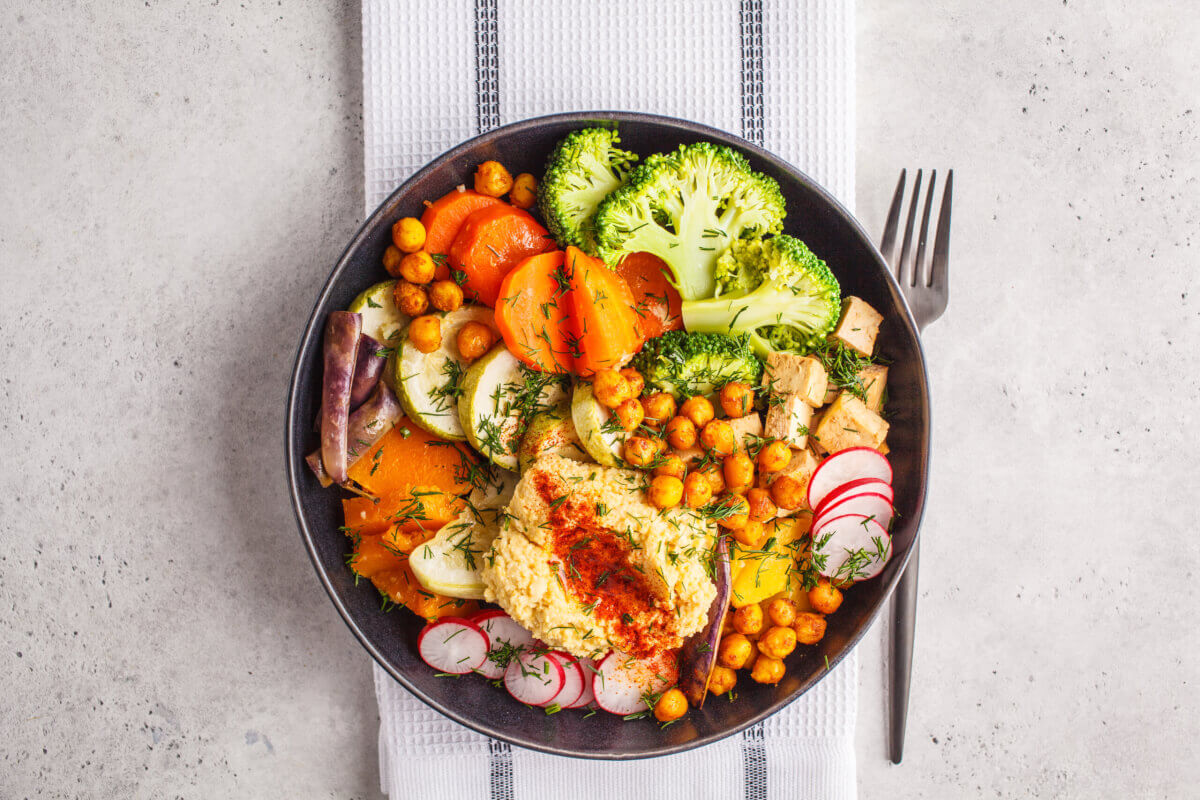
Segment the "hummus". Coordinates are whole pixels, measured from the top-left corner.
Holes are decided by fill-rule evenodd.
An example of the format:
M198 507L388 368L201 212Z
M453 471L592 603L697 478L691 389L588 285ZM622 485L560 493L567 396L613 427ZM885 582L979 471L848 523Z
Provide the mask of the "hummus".
M640 658L681 646L686 638L704 629L716 591L709 572L716 530L696 513L682 507L662 512L643 501L644 473L581 463L556 455L543 455L522 475L503 519L500 533L483 560L482 576L486 600L497 603L534 636L549 645L580 657L595 657L616 649Z

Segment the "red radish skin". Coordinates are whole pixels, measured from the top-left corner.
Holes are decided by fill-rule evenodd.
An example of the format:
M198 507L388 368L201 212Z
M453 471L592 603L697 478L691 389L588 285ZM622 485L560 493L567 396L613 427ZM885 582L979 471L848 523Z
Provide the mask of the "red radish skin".
M819 505L814 511L814 516L820 516L830 505L839 500L859 494L881 494L890 502L894 503L894 493L893 488L889 483L873 478L862 478L847 482L828 493L821 501Z
M488 636L479 626L468 620L460 618L447 618L426 626L419 635L417 645L419 655L426 664L442 673L457 674L466 674L480 669L484 664L489 648Z
M889 531L894 512L890 499L881 494L863 493L843 497L831 503L827 502L822 505L822 511L813 518L813 529L819 529L823 522L847 515L859 515L873 519L885 529Z
M537 653L527 652L519 655L511 660L505 672L504 683L507 690L518 701L528 705L542 707L550 704L563 688L565 680L565 673L561 664L547 653Z
M815 554L824 554L826 558L819 568L820 574L827 578L858 581L876 577L890 558L892 550L890 535L878 522L863 515L850 514L829 519L813 529L813 546ZM842 568L855 552L866 552L871 558L856 569L853 575L847 575Z
M564 672L564 683L562 688L552 701L561 708L570 708L577 707L577 703L584 694L585 687L590 681L586 680L585 672L578 658L561 651L553 651L549 655L558 661Z
M613 652L599 662L592 684L597 705L604 710L617 715L624 716L649 710L643 697L656 695L675 684L678 674L675 653L664 654L645 660L637 660L623 653Z
M891 484L893 475L890 463L885 456L873 448L863 447L856 447L840 451L824 460L814 472L808 486L808 503L810 509L817 509L825 497L836 488L856 479L873 478Z
M579 665L584 677L584 685L581 693L574 703L561 706L564 708L582 708L595 703L595 696L592 685L595 673L596 665L591 659L579 659Z
M529 648L534 640L531 634L517 623L503 611L492 609L479 612L469 618L487 634L490 643L489 652L496 652L507 644L519 648ZM488 679L498 679L504 677L505 667L490 659L485 659L484 663L477 671Z

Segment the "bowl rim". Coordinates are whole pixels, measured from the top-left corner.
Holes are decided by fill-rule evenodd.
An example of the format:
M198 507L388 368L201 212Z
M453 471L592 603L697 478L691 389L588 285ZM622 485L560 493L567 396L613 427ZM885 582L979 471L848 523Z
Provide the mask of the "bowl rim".
M285 420L285 466L292 509L317 577L346 625L379 666L419 700L450 719L478 733L523 748L554 755L596 760L623 761L664 756L689 751L735 735L765 720L808 692L837 666L856 647L881 614L918 543L928 491L931 443L929 379L923 345L909 306L876 243L853 214L825 188L801 170L762 147L719 128L675 117L637 112L596 110L558 113L524 119L480 133L441 153L406 179L368 214L337 260L314 303L296 350L288 391ZM360 247L383 213L416 182L484 142L563 121L576 124L603 123L644 123L655 124L714 139L739 149L792 176L817 195L866 243L877 268L884 272L889 291L916 346L921 409L926 434L921 450L919 483L912 544L902 553L898 567L885 586L882 600L837 655L827 661L826 669L807 680L788 696L760 710L740 724L683 742L635 752L597 753L532 742L474 720L430 698L394 668L356 622L321 563L313 532L302 510L300 466L304 455L293 447L293 430L302 423L297 416L302 356L315 336L321 335L316 314L349 264L351 255Z

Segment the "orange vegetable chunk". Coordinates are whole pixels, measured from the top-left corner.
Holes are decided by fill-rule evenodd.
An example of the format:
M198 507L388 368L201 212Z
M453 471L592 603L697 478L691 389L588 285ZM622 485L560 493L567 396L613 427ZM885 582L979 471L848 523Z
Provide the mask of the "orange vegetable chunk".
M680 296L665 275L666 262L651 253L638 252L626 255L616 266L615 271L626 280L635 298L635 304L642 322L643 332L647 339L657 337L668 331L683 329Z
M455 237L466 218L475 211L490 206L504 204L499 199L468 190L459 191L455 189L435 201L428 203L421 217L421 222L426 231L426 239L423 248L427 253L447 255ZM435 276L437 280L449 277L448 267L443 263L438 266Z
M623 364L640 349L645 340L633 293L625 279L607 267L602 260L591 257L574 247L566 249L566 270L570 278L574 333L578 340L574 370L581 376L589 376L601 369L614 368Z
M455 237L448 254L450 266L465 273L466 279L463 287L465 296L490 306L496 305L504 277L522 261L530 256L554 250L556 245L546 230L528 212L508 205L500 204L479 209L468 216Z
M528 257L510 271L501 284L496 307L495 320L507 347L517 358L530 366L545 372L562 373L570 371L572 364L571 349L568 340L570 329L569 325L570 301L567 295L568 281L563 269L565 254L560 250Z
M381 437L349 470L349 477L369 494L382 498L409 490L414 486L432 487L457 495L465 494L472 488L467 473L479 458L465 444L444 442L406 419L402 419L396 426Z

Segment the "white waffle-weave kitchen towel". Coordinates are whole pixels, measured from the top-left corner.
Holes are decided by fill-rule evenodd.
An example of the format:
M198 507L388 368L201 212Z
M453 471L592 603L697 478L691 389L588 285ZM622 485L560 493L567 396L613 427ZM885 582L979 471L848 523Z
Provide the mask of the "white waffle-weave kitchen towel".
M549 112L601 109L643 111L694 119L744 136L800 167L852 208L854 185L854 0L363 0L364 111L366 207L369 212L416 169L457 143L492 127ZM816 798L835 800L856 797L854 727L857 704L857 661L852 653L816 688L768 721L706 748L650 761L611 763L553 757L490 740L448 720L418 701L376 665L375 680L381 720L379 737L381 788L393 800L442 800L571 797L611 789L615 796L664 800L704 798Z

